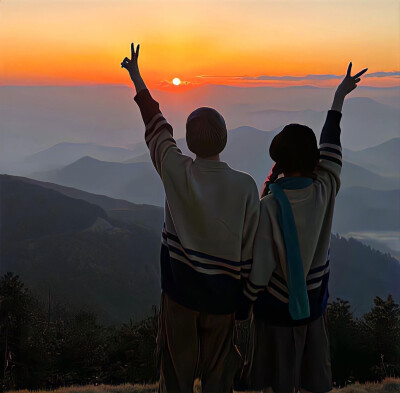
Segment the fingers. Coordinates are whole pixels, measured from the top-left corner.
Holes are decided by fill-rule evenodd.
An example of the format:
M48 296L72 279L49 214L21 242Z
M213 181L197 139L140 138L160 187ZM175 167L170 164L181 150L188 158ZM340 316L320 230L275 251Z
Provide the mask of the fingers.
M136 50L136 56L138 59L139 55L140 43L139 45L138 43Z
M353 81L356 83L357 83L362 79L358 78L357 78Z
M127 67L130 63L131 62L130 59L129 60L126 56L123 61L121 63L121 67L123 68L127 68Z
M350 77L351 76L352 62L350 62L348 66L347 73L346 72L346 77Z
M135 54L134 45L134 43L131 43L131 59L133 59Z
M368 69L369 68L366 68L364 69L353 76L353 78L357 78L364 74Z

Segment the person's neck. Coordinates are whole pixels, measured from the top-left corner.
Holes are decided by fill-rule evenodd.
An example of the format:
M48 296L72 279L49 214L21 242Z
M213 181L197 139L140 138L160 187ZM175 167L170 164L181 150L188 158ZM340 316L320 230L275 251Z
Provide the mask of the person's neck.
M205 159L205 160L220 161L220 156L218 155L220 154L208 157L202 157L196 156L196 158Z

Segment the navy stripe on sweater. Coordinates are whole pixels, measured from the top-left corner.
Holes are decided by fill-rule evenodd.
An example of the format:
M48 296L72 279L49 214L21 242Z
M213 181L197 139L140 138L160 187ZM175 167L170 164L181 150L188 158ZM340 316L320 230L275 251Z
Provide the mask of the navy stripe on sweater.
M329 266L330 260L328 259L326 263L324 265L317 267L313 269L310 269L308 275L310 275L324 270Z
M175 242L180 244L186 253L193 256L198 256L196 257L207 259L211 261L224 263L230 265L234 267L239 267L243 265L251 264L251 259L249 262L248 260L243 262L239 261L239 262L226 259L201 252L189 249L184 247L177 236L168 232L164 230L162 234L163 238L166 240L170 239Z
M162 290L168 294L174 301L193 310L215 314L229 314L235 312L238 306L238 302L241 297L241 280L236 277L232 277L231 273L215 274L216 270L209 270L194 266L189 263L187 259L169 249L167 245L163 244L161 248L161 282ZM202 273L206 270L206 274Z
M215 270L215 269L219 270L223 270L232 274L237 275L238 271L219 265L213 265L196 261L192 259L188 258L186 254L180 250L168 244L168 248L171 252L179 255L183 257L192 265L196 267L200 267L203 269ZM179 261L172 257L171 255L171 259L174 259L175 261Z
M319 147L320 153L325 151L337 154L342 157L342 152L339 150L335 148L327 146L323 146L325 147Z
M326 160L331 161L341 166L342 166L342 161L333 157L328 156L326 155L320 154L320 159L322 159Z

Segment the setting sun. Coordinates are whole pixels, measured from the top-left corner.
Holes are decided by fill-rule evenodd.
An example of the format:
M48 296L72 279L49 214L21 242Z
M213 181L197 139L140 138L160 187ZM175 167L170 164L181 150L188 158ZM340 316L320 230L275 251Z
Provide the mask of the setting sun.
M172 82L175 86L177 86L181 84L181 80L180 79L176 77L176 78L173 79Z

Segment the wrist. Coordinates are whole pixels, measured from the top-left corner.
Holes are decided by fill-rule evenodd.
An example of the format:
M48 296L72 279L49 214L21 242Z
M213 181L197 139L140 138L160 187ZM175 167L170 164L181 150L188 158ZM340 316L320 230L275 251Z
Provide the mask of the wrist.
M333 102L332 107L331 109L340 112L342 111L343 104L344 102L345 96L344 94L340 92L336 92L334 98Z
M136 83L138 82L142 79L139 71L138 71L136 72L135 72L131 74L130 73L131 80L134 82L132 83Z
M334 97L335 100L344 100L346 96L346 94L340 90L336 90Z

